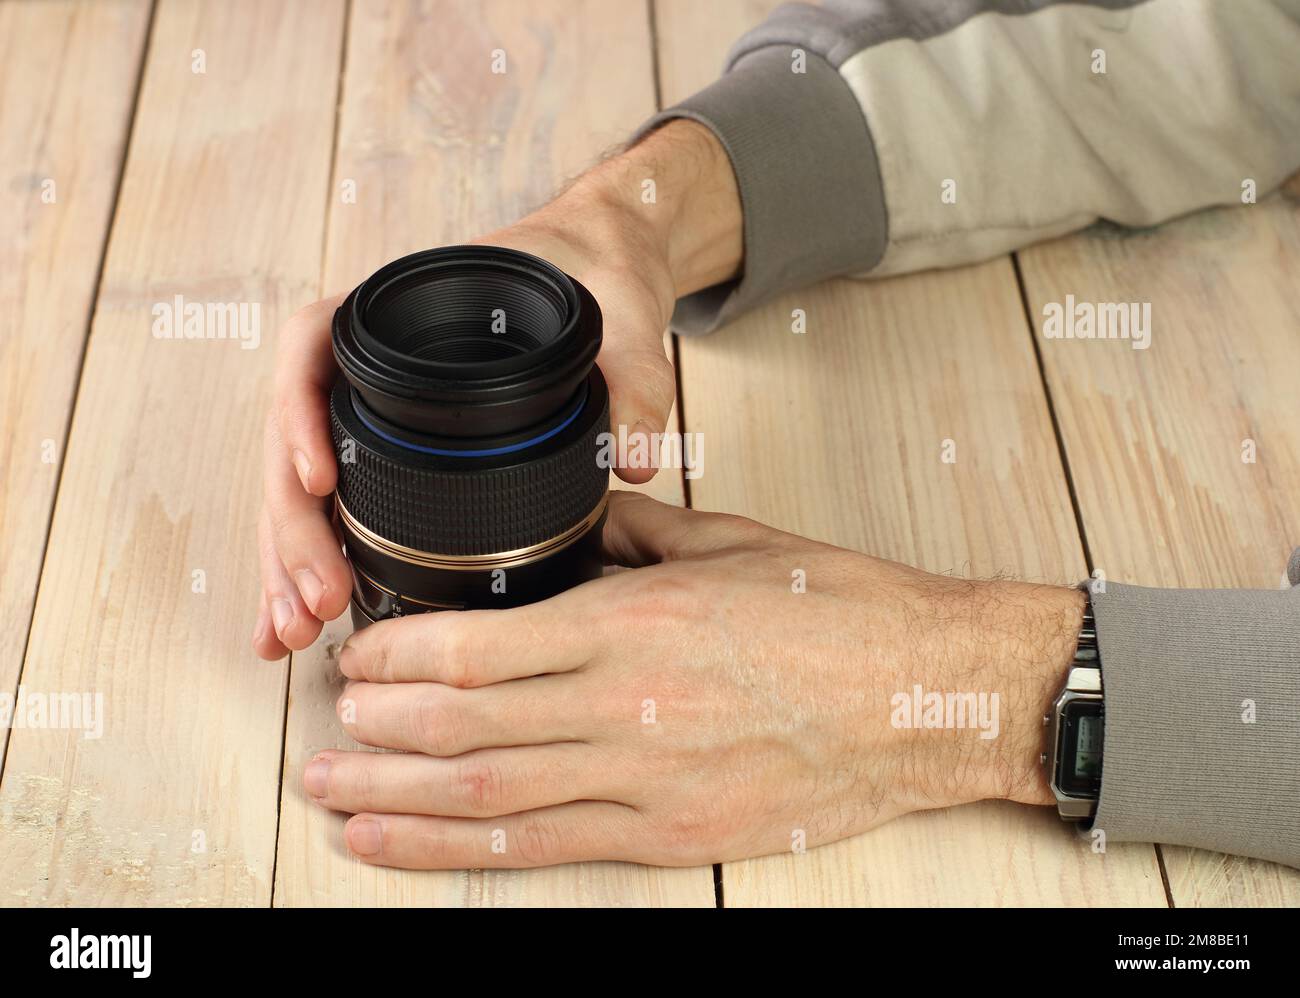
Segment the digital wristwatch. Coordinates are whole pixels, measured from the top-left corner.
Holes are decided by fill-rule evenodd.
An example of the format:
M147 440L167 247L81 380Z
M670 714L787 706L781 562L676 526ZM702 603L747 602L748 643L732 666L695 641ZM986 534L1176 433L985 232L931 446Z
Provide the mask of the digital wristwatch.
M1084 585L1085 601L1082 625L1075 653L1065 684L1053 703L1052 713L1044 716L1043 723L1048 733L1048 744L1040 759L1042 765L1050 767L1050 783L1062 820L1090 824L1095 814L1101 786L1104 731L1104 705L1101 666L1090 590Z

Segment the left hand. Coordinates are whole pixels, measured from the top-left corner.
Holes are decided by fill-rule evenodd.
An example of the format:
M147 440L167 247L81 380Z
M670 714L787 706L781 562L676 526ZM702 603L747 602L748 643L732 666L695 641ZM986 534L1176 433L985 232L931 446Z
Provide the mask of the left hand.
M349 848L368 863L413 868L525 867L586 860L623 860L674 866L719 862L837 840L908 812L994 796L1048 804L1052 798L1037 764L1042 712L1074 649L1082 598L1072 590L1000 581L976 582L935 575L787 534L738 517L679 509L634 493L613 493L604 539L609 560L631 567L525 608L436 613L380 622L348 638L339 665L352 681L338 702L341 719L355 740L398 753L322 751L304 771L305 789L322 806L355 814L345 829ZM893 698L922 690L1000 693L998 736L982 739L978 730L896 728Z

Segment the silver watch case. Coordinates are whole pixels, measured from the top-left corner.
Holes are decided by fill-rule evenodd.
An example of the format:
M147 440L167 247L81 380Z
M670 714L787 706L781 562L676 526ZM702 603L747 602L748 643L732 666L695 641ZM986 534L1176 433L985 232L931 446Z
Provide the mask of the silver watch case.
M1057 777L1062 729L1063 708L1072 700L1103 701L1101 674L1100 668L1075 665L1069 672L1065 686L1053 703L1053 713L1043 718L1044 727L1054 724L1051 752L1042 754L1040 762L1049 767L1050 786L1057 801L1058 813L1063 821L1077 821L1094 817L1098 799L1077 797L1064 793L1058 784Z

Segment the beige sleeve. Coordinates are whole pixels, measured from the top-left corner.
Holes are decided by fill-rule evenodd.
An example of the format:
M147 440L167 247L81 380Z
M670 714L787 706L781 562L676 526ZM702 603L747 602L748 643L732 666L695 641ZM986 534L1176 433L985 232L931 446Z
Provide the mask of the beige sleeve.
M1149 226L1210 205L1239 203L1252 188L1262 197L1300 167L1300 3L1208 0L1150 0L1127 9L1107 10L1080 4L1057 4L1021 17L982 13L949 32L921 40L903 37L861 50L838 68L857 99L874 139L889 225L885 252L872 276L974 262L1105 219L1124 226Z

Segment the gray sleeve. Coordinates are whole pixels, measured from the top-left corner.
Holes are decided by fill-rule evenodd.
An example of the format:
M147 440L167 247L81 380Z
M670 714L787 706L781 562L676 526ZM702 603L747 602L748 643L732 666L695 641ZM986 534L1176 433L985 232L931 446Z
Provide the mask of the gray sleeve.
M638 131L638 137L670 119L686 116L711 128L726 149L736 175L744 219L744 271L741 279L706 289L679 300L672 324L675 331L688 334L706 333L782 292L809 285L830 276L869 270L881 259L885 245L884 204L871 136L858 103L841 75L818 56L807 54L801 66L793 63L790 47L764 47L738 58L727 74L705 90L652 118Z
M1106 702L1102 787L1094 828L1104 831L1107 842L1151 841L1196 847L1300 866L1300 554L1297 550L1289 568L1293 588L1282 590L1188 590L1154 589L1110 583L1092 595Z

